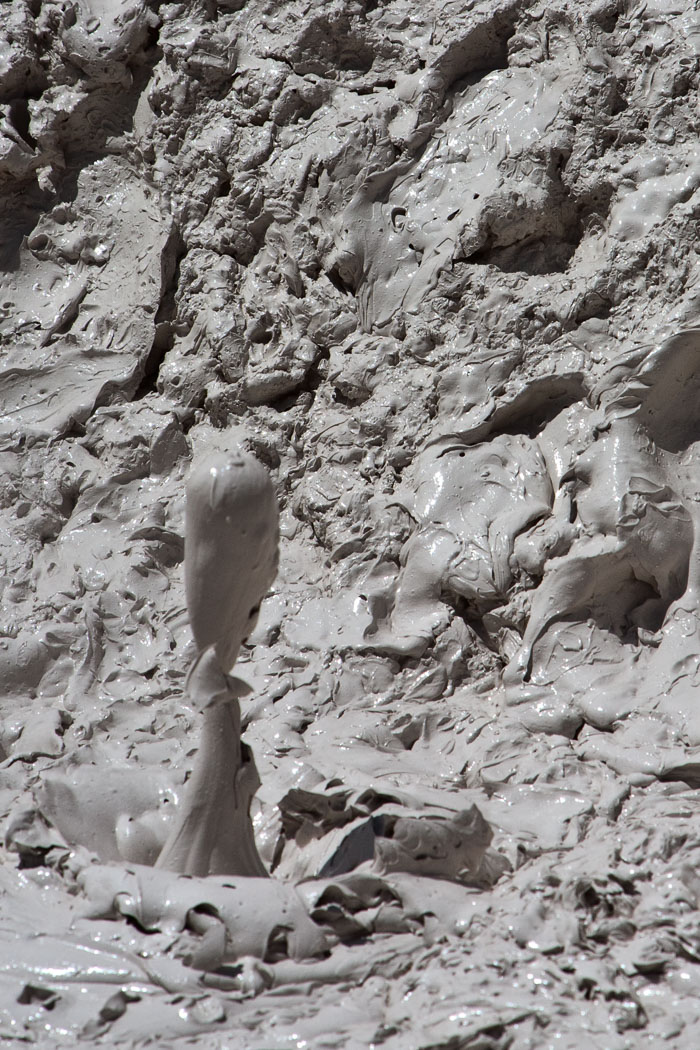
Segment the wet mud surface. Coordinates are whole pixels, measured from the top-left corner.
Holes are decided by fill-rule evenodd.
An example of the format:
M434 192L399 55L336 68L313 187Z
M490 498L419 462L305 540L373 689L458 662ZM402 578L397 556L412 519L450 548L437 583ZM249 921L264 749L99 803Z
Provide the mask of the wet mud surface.
M192 0L10 0L0 12L0 1039L40 1045L427 1050L627 1050L695 1047L700 1026L700 275L699 16L691 0L635 2ZM212 744L211 777L195 759L207 742L195 656L216 639L234 558L216 572L218 521L190 538L185 583L185 490L194 462L217 462L242 450L267 469L280 510L279 570L245 642L226 651L243 739L255 841L248 845L271 878L156 864L176 828L197 818L192 784L215 796L224 761Z

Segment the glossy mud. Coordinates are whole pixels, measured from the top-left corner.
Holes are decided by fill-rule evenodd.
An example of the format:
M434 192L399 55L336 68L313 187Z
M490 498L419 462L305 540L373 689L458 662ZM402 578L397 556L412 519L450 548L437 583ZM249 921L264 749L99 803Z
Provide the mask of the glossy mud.
M0 1036L41 1045L162 1045L266 1049L296 1046L394 1050L691 1047L700 1023L698 617L698 86L699 16L686 0L618 2L266 3L13 2L2 5L0 51L0 806L2 810ZM230 543L229 520L241 511L202 484L193 523L187 480L200 462L228 462L243 450L274 488L254 529L266 595L252 630L259 595L231 587L250 548ZM230 840L211 830L226 808L196 810L237 741L239 709L246 791L260 868L254 878L231 874ZM276 533L263 527L279 506L279 572L274 576ZM169 841L177 872L154 866ZM236 704L202 706L232 688Z

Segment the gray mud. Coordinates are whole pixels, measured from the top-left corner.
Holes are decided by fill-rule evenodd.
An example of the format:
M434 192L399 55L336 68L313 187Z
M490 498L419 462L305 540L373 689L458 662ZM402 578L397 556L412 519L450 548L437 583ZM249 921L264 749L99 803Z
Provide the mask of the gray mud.
M700 275L697 251L700 206L699 15L692 0L272 0L11 0L0 7L0 550L0 1040L33 1044L323 1050L628 1050L697 1047L700 1028ZM255 844L269 877L188 874L153 866L205 773L195 767L203 716L185 680L196 654L185 598L185 488L192 462L241 449L270 472L280 509L280 570L236 663L243 742L261 781L251 807ZM192 577L202 646L218 636L217 589L235 569L205 551L212 588Z

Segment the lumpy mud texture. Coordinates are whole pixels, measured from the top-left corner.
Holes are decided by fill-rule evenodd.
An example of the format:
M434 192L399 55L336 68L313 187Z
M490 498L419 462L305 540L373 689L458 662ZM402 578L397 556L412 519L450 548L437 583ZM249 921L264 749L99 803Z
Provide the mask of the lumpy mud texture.
M696 1047L700 1025L700 278L697 250L700 204L699 15L692 0L181 0L10 0L0 6L0 793L0 1040L33 1044L366 1050L629 1050ZM196 652L185 604L185 486L193 462L243 449L271 473L281 513L280 571L237 658L243 731L261 781L250 811L268 878L187 877L155 866L192 777L203 720L184 683ZM205 626L216 616L201 585L196 600Z

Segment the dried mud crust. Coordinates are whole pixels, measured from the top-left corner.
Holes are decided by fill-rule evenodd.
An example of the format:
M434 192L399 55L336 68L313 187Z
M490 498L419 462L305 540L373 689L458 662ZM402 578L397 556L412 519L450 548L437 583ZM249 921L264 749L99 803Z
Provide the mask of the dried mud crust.
M628 3L190 0L10 0L0 10L0 791L5 847L1 855L0 1036L46 1046L74 1042L245 1047L509 1048L691 1046L700 1021L698 617L698 67L700 22L691 0ZM262 784L253 806L257 846L274 878L221 886L152 869L193 765L199 721L183 689L193 650L183 597L184 484L193 457L242 445L271 470L281 510L281 571L237 666L254 691L240 709Z

